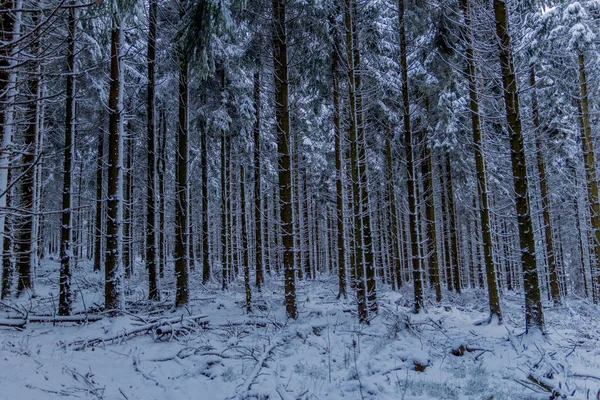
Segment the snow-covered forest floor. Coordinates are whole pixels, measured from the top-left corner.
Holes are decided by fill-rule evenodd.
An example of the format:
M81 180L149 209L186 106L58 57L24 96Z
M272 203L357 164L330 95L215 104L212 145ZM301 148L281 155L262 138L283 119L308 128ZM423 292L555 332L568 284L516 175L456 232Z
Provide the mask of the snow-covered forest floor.
M62 323L28 323L24 329L0 328L0 399L8 399L196 399L507 399L550 398L549 389L570 398L595 399L600 386L600 312L597 307L580 300L568 299L562 307L546 307L547 336L523 335L524 316L522 295L506 292L503 297L504 325L475 325L487 316L486 294L479 290L468 290L460 296L449 294L440 306L429 303L427 312L417 315L410 313L411 287L405 287L398 292L379 287L380 312L367 327L358 324L353 299L337 300L336 278L298 282L298 321L286 321L281 281L270 278L262 293L253 292L253 314L245 313L243 284L240 280L224 293L216 282L205 287L192 279L190 308L173 311L174 288L163 287L165 300L158 304L147 303L143 267L138 265L138 274L127 283L127 315L84 324ZM7 301L0 305L1 318L17 316L17 310L31 310L32 314L52 314L56 307L58 262L47 262L38 273L36 298ZM103 280L100 275L80 272L75 275L76 311L94 313L103 300ZM129 336L122 335L145 325L154 327ZM206 317L194 320L180 318L199 315Z

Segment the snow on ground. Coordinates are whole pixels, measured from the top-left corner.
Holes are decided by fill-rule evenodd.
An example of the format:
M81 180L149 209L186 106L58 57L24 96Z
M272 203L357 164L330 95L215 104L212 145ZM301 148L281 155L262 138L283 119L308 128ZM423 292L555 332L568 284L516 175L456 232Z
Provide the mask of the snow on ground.
M595 399L600 386L600 313L597 307L578 299L569 299L564 306L546 309L547 335L523 335L523 302L520 294L504 293L505 324L477 325L473 323L486 317L486 297L483 291L471 290L459 296L452 294L440 305L429 304L427 312L417 315L410 313L411 287L405 287L397 293L380 287L380 310L369 326L358 325L353 300L336 300L337 281L333 277L311 282L298 282L298 321L285 320L282 283L277 277L270 280L261 294L254 292L254 314L245 314L243 282L236 282L229 291L222 293L217 282L204 287L194 280L190 307L184 310L170 310L174 295L173 287L163 287L166 299L162 303L152 304L145 301L143 270L142 265L127 287L129 314L82 325L74 324L29 323L23 331L0 327L0 400L66 399L70 398L140 400L163 399L303 399L547 399L551 396L542 386L570 398ZM37 297L0 304L0 312L15 312L7 306L30 309L37 314L52 313L56 306L58 263L48 262L38 274ZM76 344L121 333L162 317L166 318L204 314L206 319L173 324L176 334L145 333L75 350ZM98 274L80 274L76 279L76 311L93 310L102 302L102 277Z

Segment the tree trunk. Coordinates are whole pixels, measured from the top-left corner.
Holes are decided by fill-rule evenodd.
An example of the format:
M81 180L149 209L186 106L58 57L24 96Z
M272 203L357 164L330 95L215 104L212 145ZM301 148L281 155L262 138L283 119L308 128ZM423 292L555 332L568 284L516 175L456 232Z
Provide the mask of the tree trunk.
M101 271L102 263L103 222L103 181L104 159L104 133L99 131L96 164L96 192L95 215L94 246L94 258L93 271Z
M583 124L582 135L581 139L588 193L587 194L587 206L591 221L592 235L592 249L596 265L600 259L600 205L594 147L590 123L590 116L588 95L587 78L584 55L581 52L578 57L579 67L579 76L582 120ZM595 303L600 302L600 274L597 270L598 266L591 268L592 280L592 296Z
M133 268L132 267L132 227L132 200L133 196L132 177L133 151L133 125L130 119L127 124L127 131L124 148L125 147L124 193L123 206L124 211L123 222L123 260L125 275L127 279L132 275Z
M202 262L202 280L203 284L207 284L211 277L211 267L209 249L209 242L208 219L209 214L208 201L208 160L207 137L208 134L206 125L202 124L203 129L201 133L201 145L200 154L201 176L202 181L201 186L202 205L201 220L201 245L202 252L201 256Z
M553 239L551 218L546 175L546 171L542 149L542 131L539 115L536 84L535 69L534 65L530 63L530 84L532 88L532 93L531 97L532 105L532 117L534 126L536 130L536 135L535 139L537 164L540 183L540 188L542 204L546 251L546 260L550 274L550 290L553 301L555 305L561 304L561 295L559 285Z
M157 167L159 211L159 236L158 247L159 269L159 277L163 278L166 265L166 260L167 254L165 234L165 210L166 206L165 181L164 177L166 169L166 149L167 127L167 123L164 106L160 110L160 117L161 125L159 130L160 134L159 140L158 163Z
M391 261L392 266L390 279L392 283L392 288L396 287L399 288L402 286L402 270L400 254L400 247L398 237L398 231L399 227L396 203L396 198L395 194L393 170L393 161L391 141L392 137L392 132L391 128L388 128L385 140L386 144L386 175L389 207L388 208L390 223L388 224L389 230L389 239L391 243L392 256Z
M227 197L228 186L227 177L227 140L226 133L222 131L221 136L221 255L222 277L222 290L226 290L228 286L229 276L228 251L228 236L227 231L228 223L227 212L228 214Z
M522 265L526 305L525 303L526 330L536 328L543 331L544 319L539 287L538 274L535 256L535 241L529 201L529 192L526 168L526 162L519 107L519 99L511 46L506 5L504 0L493 0L496 25L496 33L499 40L499 54L503 85L507 124L509 134L511 150L511 157L519 232Z
M278 176L280 212L280 220L282 232L283 252L283 263L285 279L285 295L286 311L289 318L297 319L294 256L293 219L291 197L292 193L291 182L290 143L291 138L288 91L289 87L288 78L287 44L286 23L286 2L282 0L272 0L273 22L272 32L273 44L274 77L275 95L275 117L277 128Z
M253 154L254 158L254 209L255 231L255 253L256 287L260 293L264 280L263 265L262 228L261 181L261 157L260 136L261 110L260 87L260 73L257 69L254 74L254 90L253 94L254 98L255 118L253 132L254 150Z
M118 313L123 309L122 283L123 263L122 255L123 231L123 147L124 137L123 133L122 108L123 86L121 60L122 34L122 18L114 13L112 19L111 42L109 106L108 180L105 262L105 310Z
M450 156L450 152L446 151L445 158L447 171L446 188L448 200L448 213L450 228L450 259L452 267L452 284L453 290L457 293L461 294L461 278L458 241L458 230L456 220L456 212L454 198L452 168Z
M59 301L59 315L70 315L71 309L71 284L72 274L71 270L73 247L72 226L73 220L71 208L72 204L72 193L73 163L75 155L75 128L76 124L75 107L75 33L76 25L75 8L70 8L68 22L68 43L66 93L65 141L63 172L63 181L61 227L61 253Z
M146 205L147 209L146 218L146 243L145 256L146 266L148 273L148 300L160 300L160 293L158 285L156 218L156 173L157 169L156 156L155 100L156 99L155 86L156 48L157 20L157 11L158 7L157 0L150 0L149 5L149 25L148 40L147 63L148 72L147 99L147 180Z
M414 312L418 314L424 305L424 299L422 277L422 272L420 268L417 232L417 214L415 192L415 174L413 156L413 151L410 108L408 80L407 45L405 27L404 4L404 0L398 0L398 13L400 45L400 61L402 85L403 121L404 136L406 159L407 181L408 212L409 214L409 241L411 248L411 252L414 292Z
M22 165L24 169L21 175L21 184L20 193L22 218L17 234L16 243L18 245L17 268L24 275L33 276L33 264L32 243L35 237L34 232L34 219L35 201L38 183L35 179L35 175L38 149L39 112L41 107L40 94L41 66L35 57L39 57L39 39L36 38L32 44L31 52L35 59L31 63L31 71L32 75L28 83L29 99L25 116L27 125L24 136L25 147L22 158ZM32 25L36 26L39 22L39 15L37 11L32 17Z
M436 222L434 205L433 178L433 172L431 154L431 149L429 145L429 138L427 137L426 128L421 130L421 143L423 150L423 158L421 161L421 171L423 182L423 194L425 210L426 224L426 233L427 239L425 242L425 250L424 254L427 258L429 263L429 284L434 290L436 297L436 301L440 302L442 299L438 258L437 247ZM427 96L425 100L427 113L429 114L429 99Z
M368 324L368 316L367 299L365 279L363 236L363 232L361 228L361 199L359 170L358 159L358 125L357 116L358 114L356 96L357 88L354 49L355 42L353 32L356 28L353 18L354 14L352 10L354 1L350 0L345 0L346 49L348 66L348 81L349 120L350 138L349 136L352 191L352 200L354 231L353 237L354 267L354 285L356 289L359 323Z
M241 216L241 232L242 246L244 278L245 288L246 312L251 313L251 304L252 298L250 282L250 277L249 254L247 235L246 218L246 213L245 182L245 173L244 169L240 164L240 194Z
M470 5L469 0L461 0L461 2L466 30L467 49L466 50L467 72L469 84L469 94L470 100L469 104L473 137L473 145L476 168L476 173L478 193L480 208L480 220L483 243L483 251L487 282L489 306L490 306L490 319L496 317L501 323L502 319L502 311L500 305L496 272L496 267L494 263L493 246L490 222L490 216L487 187L487 181L485 159L483 155L483 148L479 106L479 101L474 53L471 26L471 22Z
M343 190L343 176L344 172L342 166L343 157L342 148L342 137L340 111L339 65L339 58L340 46L337 31L335 28L335 16L330 14L330 27L333 44L331 56L331 66L333 93L333 102L334 112L333 116L335 151L336 185L336 209L337 231L338 274L338 298L342 297L347 298L346 282L345 247L344 213L343 206L344 199Z
M187 245L189 245L188 240L188 171L188 96L188 69L189 69L187 56L181 49L179 54L178 107L178 137L176 157L177 172L175 186L176 199L175 222L175 236L174 251L176 286L176 299L175 303L176 307L181 307L188 303L189 294L188 290L189 270Z
M12 220L12 216L7 216L5 221L2 245L2 255L1 259L2 267L2 281L1 286L0 299L4 299L11 295L11 291L12 287L14 270L12 261L13 259ZM11 202L11 194L12 190L9 189L6 195L6 206L10 208ZM10 181L11 177L11 172L9 169L7 176L7 181Z

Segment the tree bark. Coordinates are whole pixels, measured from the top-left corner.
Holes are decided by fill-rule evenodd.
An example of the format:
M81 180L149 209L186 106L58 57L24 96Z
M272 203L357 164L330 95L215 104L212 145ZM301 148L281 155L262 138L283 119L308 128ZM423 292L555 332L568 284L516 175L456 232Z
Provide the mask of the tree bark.
M424 305L424 297L423 290L422 273L419 260L419 254L417 232L417 216L415 186L416 183L413 156L413 151L410 108L408 79L407 48L406 32L405 31L404 0L398 0L398 14L400 46L400 60L402 87L403 122L407 177L407 190L409 221L409 241L411 248L411 257L414 291L414 312L418 314Z
M540 186L544 227L546 251L546 260L550 274L550 290L553 301L555 305L561 304L561 297L554 248L552 223L550 213L550 208L546 175L546 169L543 155L542 144L542 129L540 121L537 97L535 70L535 66L530 63L530 84L532 88L531 100L532 102L532 117L534 126L536 130L535 142L536 148L536 156Z
M108 179L105 263L105 310L118 314L123 308L122 284L123 264L122 244L123 240L123 145L124 137L123 132L122 109L123 88L121 58L122 36L122 18L116 14L112 15L110 71L109 107L108 165L107 171Z
M494 263L493 246L490 222L490 215L488 198L486 168L483 152L483 147L479 107L479 98L477 88L477 83L471 24L470 4L468 0L461 0L463 14L466 30L467 50L466 48L467 74L469 85L469 105L471 117L471 122L473 138L473 145L476 168L477 187L477 191L480 207L480 220L483 245L483 251L487 282L488 296L490 311L490 320L494 317L502 322L502 311L500 305L496 272L496 267Z
M282 233L283 253L283 262L285 285L285 299L287 316L292 319L297 319L294 256L294 248L292 202L290 150L290 140L291 136L290 125L288 90L289 90L288 75L286 20L286 0L272 0L273 22L272 32L273 46L274 76L275 98L275 117L277 128L278 172L280 219Z
M149 25L148 40L147 63L148 74L147 95L147 179L146 206L147 210L146 217L146 243L145 256L146 266L148 273L148 300L160 300L160 293L158 285L157 250L156 219L156 171L157 173L156 152L155 99L156 99L155 84L156 50L157 18L157 11L158 7L157 0L149 0Z
M504 99L508 132L510 140L512 169L513 175L521 254L526 305L525 303L526 329L528 332L532 328L543 331L544 322L535 255L535 241L529 201L529 194L523 136L520 116L518 91L511 46L506 5L504 0L494 0L493 4L496 24L496 32L499 42L499 54L504 94Z
M73 163L75 155L75 128L76 124L75 107L75 54L76 50L75 39L76 20L75 9L69 9L68 25L68 43L67 66L66 95L65 138L63 172L62 210L61 219L61 258L59 285L59 315L70 315L71 309L71 270L73 247L72 226L73 220L71 208L72 198Z
M188 242L188 165L188 96L188 61L186 53L180 49L179 58L178 101L178 137L176 157L177 172L175 186L176 199L175 222L175 236L174 251L176 286L176 307L181 307L188 303L189 296L188 287L189 283Z
M348 77L349 125L350 135L349 133L351 180L352 183L353 233L354 272L354 286L356 290L357 298L358 317L361 324L368 324L368 316L367 297L365 279L364 250L363 231L361 228L362 221L361 216L361 198L358 156L358 116L356 93L358 89L356 79L355 51L354 48L355 44L353 31L356 29L355 25L353 8L354 2L351 0L346 0L345 4L346 48L348 68Z
M260 137L261 109L260 86L260 73L257 69L254 74L254 90L253 94L254 98L255 118L253 133L254 149L253 155L254 157L254 209L255 231L255 268L256 270L255 283L259 293L264 282L263 262L262 231L261 176L261 156Z

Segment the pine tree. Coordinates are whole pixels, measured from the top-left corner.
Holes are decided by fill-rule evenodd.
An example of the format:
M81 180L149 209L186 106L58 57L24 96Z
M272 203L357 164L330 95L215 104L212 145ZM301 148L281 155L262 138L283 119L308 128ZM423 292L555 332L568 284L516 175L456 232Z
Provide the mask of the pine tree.
M529 200L529 194L524 143L519 105L519 97L509 30L507 8L504 0L493 0L497 39L499 46L499 54L504 96L506 119L510 142L512 170L516 200L516 209L518 222L521 257L526 302L525 306L526 326L527 332L531 329L538 329L543 331L544 325L543 312L539 287L538 273L535 256L535 242Z

